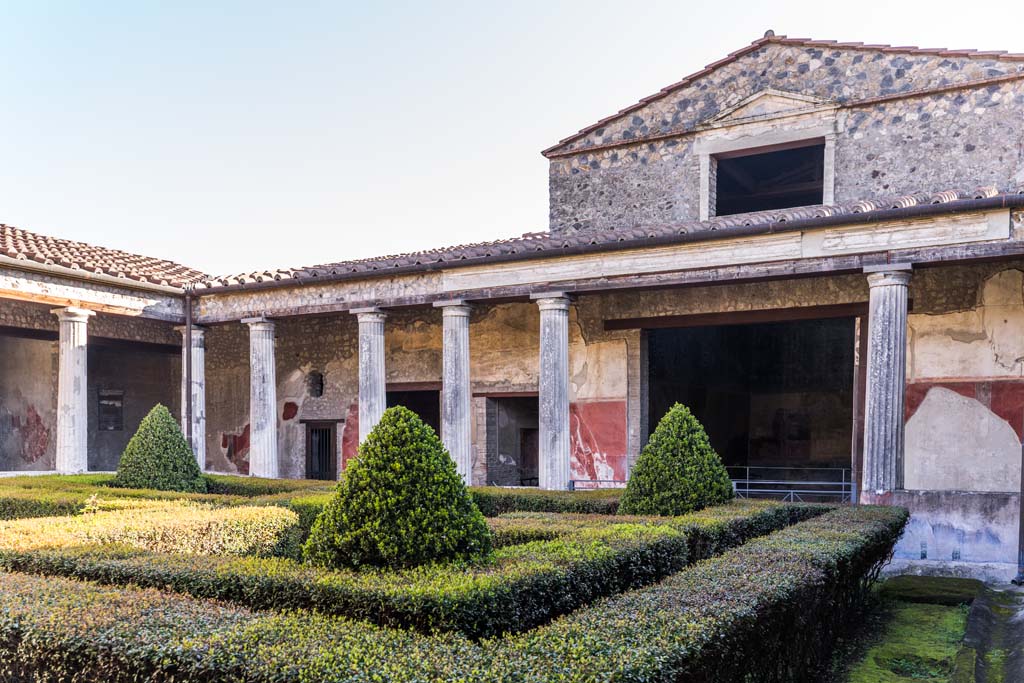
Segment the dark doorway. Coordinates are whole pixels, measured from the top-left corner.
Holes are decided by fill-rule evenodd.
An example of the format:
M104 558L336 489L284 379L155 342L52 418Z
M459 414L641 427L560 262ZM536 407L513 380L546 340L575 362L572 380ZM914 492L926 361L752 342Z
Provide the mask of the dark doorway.
M648 330L649 433L675 401L687 405L706 428L710 441L728 467L850 468L854 408L855 318L843 318L653 330Z
M425 423L433 428L436 433L440 435L440 390L399 390L397 391L388 391L386 395L386 404L388 408L401 405L416 413Z
M491 485L508 486L539 486L539 413L537 396L522 397L496 397L487 399L487 483Z
M336 430L336 422L306 422L306 479L333 480L337 479Z
M756 154L753 150L716 157L716 215L721 216L756 211L815 205L823 203L824 155L824 143Z

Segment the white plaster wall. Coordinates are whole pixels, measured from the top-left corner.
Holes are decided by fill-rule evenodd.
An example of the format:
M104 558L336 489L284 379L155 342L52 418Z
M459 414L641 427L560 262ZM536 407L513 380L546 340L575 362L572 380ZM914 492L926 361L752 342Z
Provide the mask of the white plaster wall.
M905 488L912 490L936 490L998 492L1020 491L1021 465L1021 443L1012 427L978 401L942 387L932 387L906 427L906 449Z
M951 378L984 378L1021 377L1024 373L1024 273L1014 268L992 275L983 285L977 307L972 310L936 315L909 315L909 355L908 380Z

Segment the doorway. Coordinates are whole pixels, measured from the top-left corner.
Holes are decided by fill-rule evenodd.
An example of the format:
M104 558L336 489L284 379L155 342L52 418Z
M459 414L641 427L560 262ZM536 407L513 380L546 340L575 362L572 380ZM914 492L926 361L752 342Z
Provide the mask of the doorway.
M306 422L306 478L320 480L337 480L337 435L335 422Z
M539 486L539 405L537 396L487 397L487 484L501 486Z
M414 412L440 436L441 410L440 389L416 389L414 390L389 390L386 394L386 407L402 406Z
M806 492L808 499L816 489L850 491L857 440L853 439L857 409L857 317L826 318L647 330L649 437L660 419L676 401L688 407L703 425L713 446L736 482L772 481L779 490ZM837 486L799 486L800 482L834 482Z

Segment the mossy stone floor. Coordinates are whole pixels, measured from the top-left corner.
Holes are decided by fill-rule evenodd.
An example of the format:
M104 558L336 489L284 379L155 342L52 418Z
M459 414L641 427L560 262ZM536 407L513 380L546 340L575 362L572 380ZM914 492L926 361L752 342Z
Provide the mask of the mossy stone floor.
M853 683L1004 683L1024 681L1024 591L984 585L977 581L952 578L904 576L890 579L880 585L862 623L850 639L838 648L833 668L823 680Z
M846 661L836 665L842 674L833 679L854 683L948 683L962 671L974 672L974 651L963 647L970 606L983 587L978 581L927 577L905 576L888 580L877 590L875 604L853 642L847 649Z

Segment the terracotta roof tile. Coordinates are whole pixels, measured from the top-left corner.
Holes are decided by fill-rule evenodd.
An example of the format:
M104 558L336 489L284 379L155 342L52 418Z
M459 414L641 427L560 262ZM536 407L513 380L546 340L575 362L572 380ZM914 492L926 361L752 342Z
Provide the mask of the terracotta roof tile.
M961 189L888 196L833 205L821 205L755 212L718 217L705 221L692 221L672 224L630 227L618 230L584 231L572 234L527 233L519 237L374 258L339 262L277 271L273 273L251 273L212 278L196 286L208 288L242 285L270 280L307 282L315 279L354 273L367 274L398 268L409 270L425 270L458 262L461 266L492 261L499 255L503 260L528 259L539 253L554 254L584 246L600 247L626 241L664 238L698 232L721 231L742 227L755 227L828 217L837 217L936 204L950 204L950 210L955 210L955 203L967 200L996 197L1000 192L992 186L968 190Z
M206 279L208 275L174 262L39 234L0 223L0 255L46 265L55 265L92 274L101 274L138 282L179 287Z

